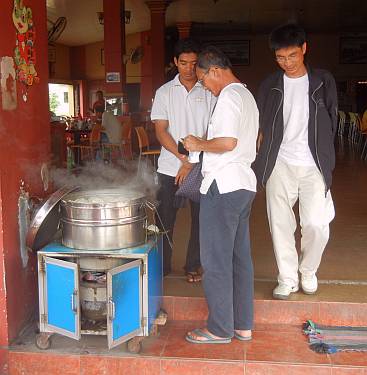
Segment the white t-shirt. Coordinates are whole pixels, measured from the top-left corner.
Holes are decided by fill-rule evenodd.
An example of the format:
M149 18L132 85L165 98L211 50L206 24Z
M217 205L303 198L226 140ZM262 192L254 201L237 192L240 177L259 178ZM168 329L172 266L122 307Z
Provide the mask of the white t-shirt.
M251 191L256 191L256 177L251 167L256 155L256 140L258 132L259 122L259 115L255 100L250 92L243 84L237 83L232 83L225 87L220 94L208 128L208 140L221 137L229 137L237 139L237 146L231 151L220 153L215 153L205 152L203 158L202 173L204 177L200 192L205 195L215 178L219 191L221 194L243 189Z
M179 74L174 79L165 84L158 89L156 93L151 112L151 120L168 120L169 124L167 130L177 144L180 139L190 134L201 137L205 136L210 116L211 110L214 106L216 98L199 83L196 83L189 93L179 79ZM160 155L158 159L158 172L170 176L176 176L181 165L181 161L172 153L162 147Z
M291 165L300 166L314 166L315 163L309 147L308 140L309 103L309 85L308 74L297 78L290 78L284 75L284 100L283 107L284 129L283 139L280 148L278 156L281 160Z

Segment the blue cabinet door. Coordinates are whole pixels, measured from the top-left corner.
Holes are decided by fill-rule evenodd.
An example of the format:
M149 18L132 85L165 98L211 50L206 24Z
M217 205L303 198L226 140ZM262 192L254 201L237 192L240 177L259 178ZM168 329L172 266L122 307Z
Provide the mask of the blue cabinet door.
M42 293L44 301L43 306L45 320L44 322L45 330L49 332L56 332L75 339L80 339L80 315L79 292L78 265L74 263L48 257L44 257L45 265L45 270L43 287L44 289Z
M108 271L107 276L107 287L108 309L107 325L108 343L108 347L111 348L137 335L142 335L142 279L141 270L142 264L140 260L135 260Z
M151 330L151 328L155 321L160 311L162 303L163 287L163 263L162 265L163 240L162 235L156 238L156 242L152 248L149 252L148 257L148 323L148 334Z

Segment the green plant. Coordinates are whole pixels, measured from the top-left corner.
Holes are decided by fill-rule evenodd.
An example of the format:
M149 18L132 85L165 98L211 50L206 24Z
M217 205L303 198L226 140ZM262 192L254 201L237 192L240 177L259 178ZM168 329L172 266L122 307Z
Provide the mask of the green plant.
M49 107L50 111L56 113L57 107L58 107L60 103L59 101L56 93L50 93L49 96Z

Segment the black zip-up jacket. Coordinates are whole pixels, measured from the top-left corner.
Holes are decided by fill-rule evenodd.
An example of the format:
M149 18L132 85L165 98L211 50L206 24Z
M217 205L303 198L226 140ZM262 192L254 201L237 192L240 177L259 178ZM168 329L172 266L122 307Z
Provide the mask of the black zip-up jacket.
M337 114L338 116L336 84L333 76L327 71L319 69L311 69L307 67L309 82L309 107L308 140L309 147L316 164L323 177L325 185L325 193L330 188L332 180L332 174L335 164L334 138L337 127ZM278 154L283 137L284 124L283 115L284 83L284 71L278 71L263 81L260 87L257 101L259 112L260 130L262 134L263 138L258 154L252 166L255 172L259 185L265 187L267 181L273 170Z

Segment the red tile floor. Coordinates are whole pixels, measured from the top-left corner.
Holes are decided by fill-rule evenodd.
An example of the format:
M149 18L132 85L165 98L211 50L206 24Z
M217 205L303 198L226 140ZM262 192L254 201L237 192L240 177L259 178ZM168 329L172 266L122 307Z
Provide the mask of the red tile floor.
M28 374L44 375L49 374L122 375L149 375L198 374L202 375L239 374L277 375L290 374L367 374L367 353L339 353L330 355L313 353L308 347L307 338L302 334L300 325L284 325L256 324L252 341L246 343L233 339L230 344L214 345L207 344L193 345L184 340L185 333L192 328L203 326L204 321L170 321L165 326L160 328L159 336L146 338L143 342L143 347L140 355L133 355L128 353L124 344L110 351L103 349L106 340L100 337L90 340L84 337L77 347L62 337L54 337L52 349L43 353L26 341L32 337L23 337L24 343L12 348L9 354L9 373L13 375Z
M309 349L307 339L302 332L302 323L307 319L328 324L345 324L366 325L367 304L363 303L303 301L287 301L255 300L255 328L252 342L244 343L234 339L230 345L193 345L184 340L187 330L203 326L207 311L205 299L201 297L175 297L165 296L163 306L170 318L165 326L159 328L159 336L146 338L143 342L142 350L139 355L133 355L128 352L125 343L109 351L106 347L106 338L86 336L79 342L57 335L53 335L51 348L47 351L39 351L34 344L36 326L30 327L12 346L9 352L9 374L124 374L131 375L140 374L223 374L227 372L231 374L361 374L367 375L367 353L341 353L329 355L315 353Z

